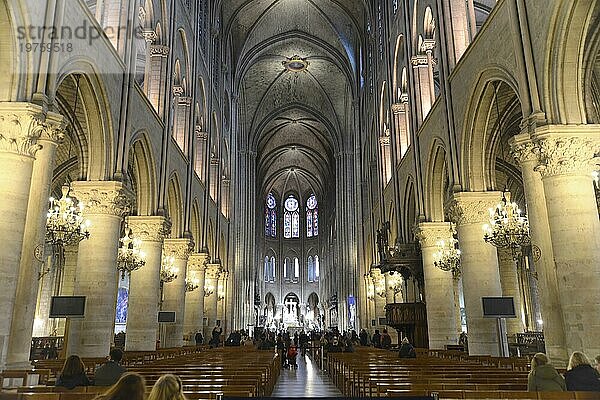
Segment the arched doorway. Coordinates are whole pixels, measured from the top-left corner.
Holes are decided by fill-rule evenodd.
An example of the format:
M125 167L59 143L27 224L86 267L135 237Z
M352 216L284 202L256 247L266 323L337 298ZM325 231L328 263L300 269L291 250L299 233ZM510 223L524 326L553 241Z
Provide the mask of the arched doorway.
M307 303L307 311L305 321L305 327L309 330L320 330L322 326L322 322L321 315L319 308L319 296L314 292L309 295Z
M301 323L300 302L298 296L294 293L290 293L285 296L283 307L283 323L286 328L291 327L300 327Z
M265 306L263 311L262 324L265 327L271 328L275 329L276 327L275 321L276 305L275 299L272 293L267 293L265 297Z

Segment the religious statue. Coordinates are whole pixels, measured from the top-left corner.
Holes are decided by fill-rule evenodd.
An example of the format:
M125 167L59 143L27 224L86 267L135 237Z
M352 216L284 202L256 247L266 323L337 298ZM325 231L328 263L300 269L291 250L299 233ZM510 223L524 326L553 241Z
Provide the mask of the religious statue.
M387 221L383 223L381 228L377 230L377 243L378 251L380 258L380 262L383 262L387 260L388 249L389 245L389 235L390 225Z

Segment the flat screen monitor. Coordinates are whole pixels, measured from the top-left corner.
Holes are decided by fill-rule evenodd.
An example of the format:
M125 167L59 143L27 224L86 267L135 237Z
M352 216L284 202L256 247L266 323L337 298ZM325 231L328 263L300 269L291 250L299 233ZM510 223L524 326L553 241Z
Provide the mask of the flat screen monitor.
M85 314L85 310L86 296L53 296L51 299L50 313L49 318L84 318Z
M174 311L159 311L158 316L158 322L161 323L175 323L176 321L176 312Z
M483 316L490 318L515 318L516 316L513 297L482 297L483 309Z

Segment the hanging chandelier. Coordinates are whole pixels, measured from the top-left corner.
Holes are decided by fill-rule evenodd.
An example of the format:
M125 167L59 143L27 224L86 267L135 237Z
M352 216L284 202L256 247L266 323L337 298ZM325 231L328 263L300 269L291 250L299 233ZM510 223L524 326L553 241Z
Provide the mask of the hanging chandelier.
M162 267L160 273L161 283L169 283L177 279L179 271L174 265L175 259L173 256L167 256L163 255L162 260Z
M200 282L198 278L186 278L185 283L185 291L188 292L192 292L199 288L199 284Z
M447 240L440 240L437 244L438 250L433 254L434 266L444 271L452 271L455 276L460 270L460 258L461 252L458 246L458 241L454 236L454 230L452 226L450 227L451 237Z
M210 297L213 293L214 295L214 287L210 286L205 286L204 289L204 296L206 297Z
M141 245L142 241L138 238L133 238L132 234L132 230L126 227L124 235L120 240L121 244L118 251L117 266L117 270L121 272L121 278L124 279L126 274L131 274L131 272L139 269L145 265L145 253L141 249Z
M484 240L498 248L510 248L515 253L517 249L530 244L530 239L529 224L527 216L521 215L521 211L516 203L507 201L506 192L503 192L502 199L500 203L494 208L489 209L490 215L490 223L483 226L484 234Z
M91 222L83 217L83 212L84 206L82 202L76 202L69 196L70 190L70 185L66 183L61 187L62 197L58 200L53 197L49 198L49 207L47 215L46 230L46 242L55 245L65 246L76 243L89 238L90 234L88 230Z

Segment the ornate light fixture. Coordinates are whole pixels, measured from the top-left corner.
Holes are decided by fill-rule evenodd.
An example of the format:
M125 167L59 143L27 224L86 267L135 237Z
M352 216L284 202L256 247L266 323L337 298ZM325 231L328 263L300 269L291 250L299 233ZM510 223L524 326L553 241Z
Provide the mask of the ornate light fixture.
M214 295L214 287L210 286L205 286L204 289L204 296L206 297L210 297L213 293Z
M200 282L198 278L186 278L185 283L185 291L188 292L192 292L199 288L199 284Z
M162 260L162 267L160 273L161 284L164 284L172 282L178 277L179 270L174 265L175 259L173 256L169 256L163 255Z
M521 211L516 203L507 201L506 192L503 192L502 199L500 203L494 208L489 208L490 216L490 224L484 225L484 240L498 248L510 248L513 252L514 256L518 249L531 243L530 238L528 217L521 215Z
M62 196L60 200L56 200L54 197L50 197L49 202L50 204L47 215L46 230L46 242L53 245L65 246L77 243L90 237L88 229L90 225L90 221L85 219L82 214L84 207L83 202L75 202L69 195L71 186L67 183L62 186Z
M139 269L145 265L145 253L141 249L141 245L142 241L138 238L133 238L132 234L132 230L127 228L126 225L124 236L119 240L121 244L118 251L117 268L121 273L121 278L125 279L125 274L129 274L133 271Z
M455 275L459 273L460 269L460 258L461 252L458 246L458 241L454 236L455 232L453 226L450 226L451 238L448 240L441 240L437 242L438 250L433 254L434 262L434 266L444 271L452 271Z

